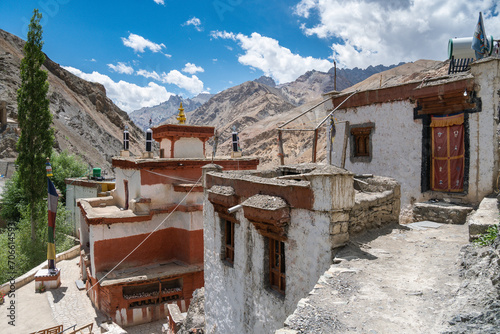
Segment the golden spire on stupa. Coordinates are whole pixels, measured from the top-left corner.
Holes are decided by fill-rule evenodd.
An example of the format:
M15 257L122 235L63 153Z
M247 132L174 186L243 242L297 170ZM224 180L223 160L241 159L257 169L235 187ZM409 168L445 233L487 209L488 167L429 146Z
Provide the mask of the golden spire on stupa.
M177 117L176 118L179 122L179 124L185 124L186 120L186 115L185 117L184 109L181 102L180 104L179 113Z

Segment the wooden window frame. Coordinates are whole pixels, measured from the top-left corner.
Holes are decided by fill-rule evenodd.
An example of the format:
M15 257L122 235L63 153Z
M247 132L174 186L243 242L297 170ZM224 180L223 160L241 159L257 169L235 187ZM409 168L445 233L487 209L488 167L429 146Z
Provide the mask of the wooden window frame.
M373 127L359 127L351 129L351 134L353 137L353 141L354 145L353 150L353 157L368 157L371 155L370 144L370 138L371 132Z
M285 253L285 246L284 242L273 238L269 238L269 281L271 289L272 289L284 295L286 288L286 276Z
M223 258L224 260L232 265L234 264L234 245L235 223L229 220L222 218L220 218L222 221L224 229L224 234L223 238L224 244L224 254Z

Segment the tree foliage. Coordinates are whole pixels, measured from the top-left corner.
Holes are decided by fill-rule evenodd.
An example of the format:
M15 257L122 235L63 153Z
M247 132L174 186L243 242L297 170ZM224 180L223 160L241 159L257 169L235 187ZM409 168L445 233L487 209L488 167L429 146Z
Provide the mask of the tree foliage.
M53 151L51 163L54 175L52 181L61 194L59 202L65 205L65 197L66 185L64 181L67 178L76 177L80 177L86 174L88 166L77 156L64 151L60 153ZM11 178L7 180L2 194L3 201L0 214L5 221L17 223L21 217L21 209L28 203L28 198L23 190L21 189L19 172L16 171ZM45 183L44 197L47 198L47 188Z
M43 44L42 37L42 29L40 22L42 15L35 9L29 25L27 40L24 46L24 57L21 62L21 86L17 92L18 114L18 122L21 132L17 145L18 156L17 161L20 187L25 195L31 211L31 238L35 241L36 235L35 209L37 205L46 195L45 161L51 154L54 141L54 132L51 126L52 121L47 94L49 86L47 81L48 73L40 68L46 59L42 49Z
M9 225L9 227L0 233L0 284L10 280L13 273L18 277L47 260L47 237L48 233L47 212L47 206L45 202L39 202L34 211L36 216L34 221L37 221L36 232L37 236L34 242L31 238L31 210L28 204L20 207L21 219L15 226ZM59 201L56 219L55 239L56 247L56 253L62 252L74 246L74 239L67 237L71 234L73 227L70 222L70 214L63 205ZM14 256L10 255L13 262L9 262L9 251L13 251ZM12 238L9 239L9 233ZM13 269L9 267L12 265Z
M66 151L63 151L59 154L55 152L52 154L51 163L53 171L53 177L51 178L56 188L61 192L61 196L59 199L60 202L65 203L66 192L66 188L65 179L73 177L81 177L87 174L88 170L88 166L77 156L70 153Z

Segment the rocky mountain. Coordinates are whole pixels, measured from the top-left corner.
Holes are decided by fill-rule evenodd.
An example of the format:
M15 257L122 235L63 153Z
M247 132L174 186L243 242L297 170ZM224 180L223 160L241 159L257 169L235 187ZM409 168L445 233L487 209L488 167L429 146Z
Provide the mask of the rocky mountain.
M132 154L140 154L143 145L144 137L143 133L130 119L127 113L118 108L106 95L106 90L101 84L89 82L79 78L64 69L47 56L43 67L48 73L50 109L53 115L53 125L55 129L55 149L59 151L67 150L80 156L91 166L104 168L109 171L111 166L111 158L119 154L122 147L123 129L128 126L130 133L130 150ZM23 40L7 32L0 29L0 101L5 101L7 105L8 116L17 120L17 111L16 92L20 85L20 63L23 56Z
M249 81L242 84L223 91L214 96L206 103L194 111L187 114L188 124L195 124L213 126L216 128L220 137L218 145L218 152L223 155L230 154L230 143L232 128L236 127L237 131L240 131L259 121L265 122L265 120L271 118L276 115L286 113L295 107L285 100L277 90L263 84L253 81Z
M254 80L254 81L259 83L264 84L270 87L276 87L276 85L275 80L270 77L266 76L262 76L257 79Z
M190 112L196 109L209 100L214 95L205 93L201 93L195 97L185 99L177 95L173 95L166 101L158 105L151 107L145 107L130 113L129 115L136 125L145 131L149 126L149 120L151 119L153 125L158 125L164 122L175 114L177 114L181 101L185 112Z
M277 86L272 78L264 76L254 80L272 87L276 87L285 99L289 102L295 105L301 105L307 102L321 97L321 94L335 90L335 80L334 67L327 72L322 72L313 70L307 72L292 82L283 84ZM398 65L385 66L381 65L375 66L370 66L365 69L356 68L350 69L337 69L337 75L336 90L341 91L355 84L364 80L373 75L390 69L403 64L403 62Z

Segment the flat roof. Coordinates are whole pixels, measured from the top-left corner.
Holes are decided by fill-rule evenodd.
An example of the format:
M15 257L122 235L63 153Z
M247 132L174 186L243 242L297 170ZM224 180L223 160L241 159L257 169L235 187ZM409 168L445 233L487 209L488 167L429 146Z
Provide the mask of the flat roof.
M157 263L145 266L136 267L114 270L103 279L100 284L102 286L107 286L119 284L136 283L155 279L164 278L175 276L202 271L203 269L203 264L187 264L177 260L163 263ZM99 281L109 272L98 272L96 276Z

